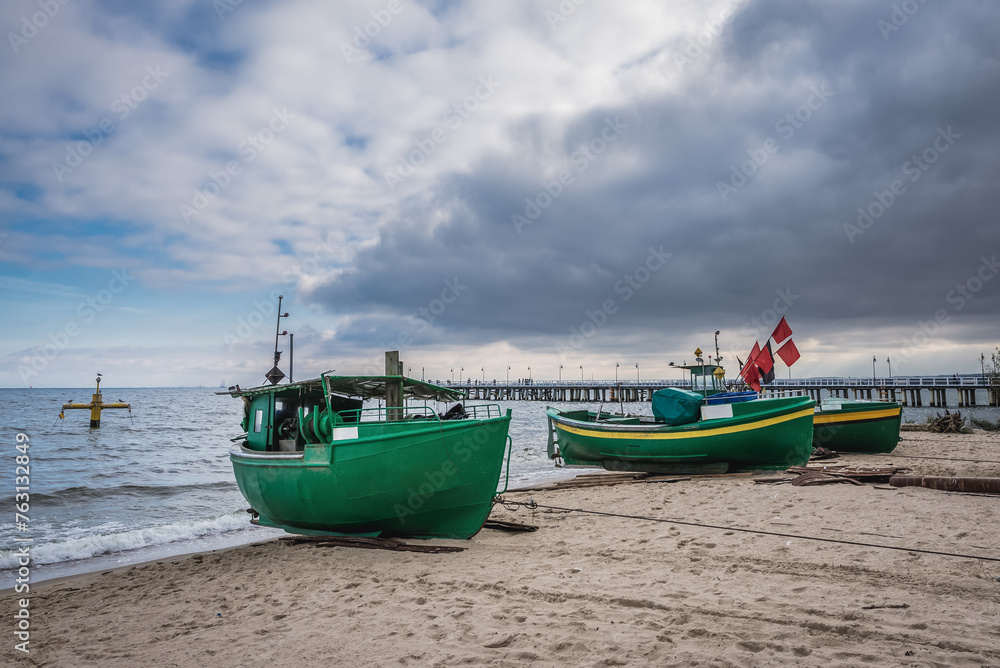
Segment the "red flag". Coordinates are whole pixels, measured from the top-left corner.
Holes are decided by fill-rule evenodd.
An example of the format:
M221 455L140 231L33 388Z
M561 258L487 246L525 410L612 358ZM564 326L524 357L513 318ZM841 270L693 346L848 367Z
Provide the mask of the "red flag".
M790 338L782 347L777 350L777 354L781 358L785 365L789 367L801 357L793 341Z
M759 392L761 388L760 383L760 370L752 361L748 361L744 367L740 374L748 385L755 390Z
M773 370L773 358L769 351L769 344L761 349L754 360L755 365L760 368L761 372L766 376Z
M755 344L749 355L746 363L741 369L740 374L748 384L751 382L751 378L757 375L753 372L756 368L754 361L754 359L759 352L759 346L755 341Z
M771 337L776 345L781 343L792 336L792 331L788 325L784 317L782 317L780 321L771 336Z
M774 381L775 378L773 356L771 350L770 341L762 349L755 362L760 369L761 373L761 383L768 384Z
M749 355L746 363L740 371L740 375L751 388L758 392L762 389L759 381L761 372L754 361L755 357L760 353L760 349L759 345L756 341L755 344Z

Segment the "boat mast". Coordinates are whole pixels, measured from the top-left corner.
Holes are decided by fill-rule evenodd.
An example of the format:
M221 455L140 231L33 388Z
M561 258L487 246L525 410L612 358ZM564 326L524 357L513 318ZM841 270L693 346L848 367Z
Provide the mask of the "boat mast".
M272 385L277 384L284 377L284 373L277 367L280 359L281 353L278 349L278 340L281 335L287 335L287 331L280 331L280 321L282 317L289 317L288 312L282 313L281 306L283 295L279 295L279 300L277 312L275 341L274 360L272 368L267 373L265 377Z

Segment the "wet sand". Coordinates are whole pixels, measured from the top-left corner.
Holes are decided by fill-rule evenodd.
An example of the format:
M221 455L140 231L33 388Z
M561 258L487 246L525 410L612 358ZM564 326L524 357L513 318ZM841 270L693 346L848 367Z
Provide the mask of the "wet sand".
M482 532L470 541L432 541L469 548L456 554L428 554L292 545L274 541L43 583L31 590L31 654L14 651L13 616L19 595L4 591L0 606L5 621L3 663L46 666L547 665L600 666L615 665L700 666L817 665L985 666L1000 663L1000 562L740 532L744 529L1000 558L1000 497L868 484L802 487L760 484L745 476L510 493L505 498L549 507L512 510L496 507L494 518L539 525L535 533ZM1000 477L1000 434L944 435L907 431L891 456L846 456L834 463L907 466L913 474ZM724 526L719 529L555 510L552 506ZM978 463L914 457L994 460Z

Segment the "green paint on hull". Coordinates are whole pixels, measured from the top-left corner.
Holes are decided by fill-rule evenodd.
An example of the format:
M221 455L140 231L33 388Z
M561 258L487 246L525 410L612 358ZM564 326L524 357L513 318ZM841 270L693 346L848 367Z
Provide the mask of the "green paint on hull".
M433 421L359 424L359 439L307 446L301 459L248 458L241 453L230 453L240 492L267 523L284 527L353 534L368 533L430 537L467 538L478 532L491 510L503 463L510 418L510 412L505 416L488 420Z
M432 398L451 399L453 391L399 377L333 377L324 375L318 380L232 392L245 400L243 441L229 451L239 491L259 515L261 524L283 528L291 532L426 537L468 538L478 533L491 511L508 446L511 411L501 412L498 406L470 406L444 417L420 407L360 410L361 401L323 392L333 387L376 397L389 383L402 382L404 393L421 393Z
M731 404L732 415L678 426L674 426L614 418L595 423L593 415L582 411L563 412L549 408L548 415L557 440L559 454L567 465L602 467L607 469L663 473L694 473L717 472L723 464L728 470L779 469L807 463L812 451L813 401L807 397L767 399Z
M902 408L897 402L845 402L835 404L821 404L814 417L814 432L813 443L814 447L823 447L831 450L847 452L886 453L893 452L899 441Z

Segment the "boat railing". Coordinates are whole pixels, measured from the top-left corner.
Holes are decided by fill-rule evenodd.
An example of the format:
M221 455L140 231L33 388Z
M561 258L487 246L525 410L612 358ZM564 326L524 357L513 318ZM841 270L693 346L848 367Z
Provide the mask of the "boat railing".
M807 396L807 391L803 389L781 389L765 388L759 394L760 398L782 398Z
M369 408L341 410L335 414L347 424L373 422L389 422L388 415L389 410L400 413L401 418L390 422L406 422L415 420L440 421L439 417L433 409L427 406L406 406L402 408L389 408L383 406Z
M441 421L442 417L429 406L406 406L401 409L382 407L343 410L336 413L344 423L349 424L372 422L384 422L389 423L398 422L403 423L415 421ZM502 417L503 412L498 404L484 404L480 405L468 405L463 408L468 418L480 420ZM397 420L391 421L387 419L389 410L400 412L402 416Z
M480 405L466 405L464 409L469 418L478 420L498 418L504 414L498 404L484 404Z

